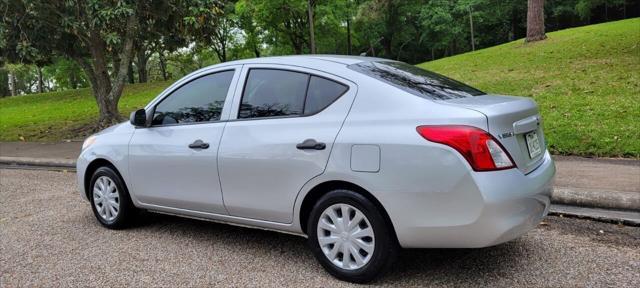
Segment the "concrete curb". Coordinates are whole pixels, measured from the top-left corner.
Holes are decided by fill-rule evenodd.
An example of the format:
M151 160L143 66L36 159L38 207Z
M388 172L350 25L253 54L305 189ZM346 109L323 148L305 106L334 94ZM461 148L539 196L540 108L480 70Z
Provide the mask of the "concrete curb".
M67 159L45 158L16 157L8 157L0 156L0 164L18 166L27 166L50 167L62 167L75 168L76 164L76 160Z
M640 227L640 212L634 212L596 208L592 208L572 206L564 205L554 204L550 206L549 215L553 215L561 217L569 217L584 218L604 222Z
M558 187L554 187L554 191L552 195L552 203L574 206L611 209L629 210L636 211L640 211L640 192L633 192L593 190L582 188Z
M628 192L608 190L610 191L579 188L565 187L554 187L551 201L555 204L574 206L581 207L610 209L636 211L640 211L640 192ZM16 167L25 166L32 166L44 168L48 167L55 168L75 168L75 160L69 159L45 158L13 157L0 157L0 164Z

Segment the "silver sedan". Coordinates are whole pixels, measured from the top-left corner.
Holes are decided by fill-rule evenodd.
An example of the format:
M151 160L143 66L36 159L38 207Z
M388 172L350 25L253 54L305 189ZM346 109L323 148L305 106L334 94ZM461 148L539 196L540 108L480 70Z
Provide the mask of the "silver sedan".
M514 239L534 227L547 213L555 168L546 147L537 105L529 98L490 95L449 78L404 63L377 58L311 55L252 59L214 65L194 72L171 85L144 108L132 113L130 121L109 128L86 139L77 163L79 190L88 199L98 221L107 228L123 228L143 210L279 231L307 237L310 248L324 268L337 278L354 282L369 282L392 264L400 248L486 247Z

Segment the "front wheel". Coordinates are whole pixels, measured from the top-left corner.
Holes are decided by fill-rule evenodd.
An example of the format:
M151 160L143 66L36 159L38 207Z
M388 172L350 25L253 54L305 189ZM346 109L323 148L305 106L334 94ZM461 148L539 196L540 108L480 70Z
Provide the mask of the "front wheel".
M308 227L309 244L315 256L324 268L336 278L350 282L363 283L369 282L389 268L397 256L398 247L391 229L386 223L382 214L372 202L360 194L347 190L334 190L321 197L314 207L309 218Z
M136 210L129 197L127 189L119 175L110 167L105 166L97 169L92 176L90 184L90 199L93 212L98 221L104 226L111 229L118 229L126 227L131 221Z

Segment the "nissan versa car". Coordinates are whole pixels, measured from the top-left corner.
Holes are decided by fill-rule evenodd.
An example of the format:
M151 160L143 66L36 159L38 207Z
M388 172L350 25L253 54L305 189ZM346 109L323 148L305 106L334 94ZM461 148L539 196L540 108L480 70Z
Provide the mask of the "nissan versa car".
M144 108L132 113L130 121L109 128L86 139L77 163L78 181L82 196L88 200L98 221L108 228L123 228L134 218L138 209L291 233L307 237L310 248L325 269L339 279L356 282L369 282L391 265L400 248L486 247L514 239L536 226L547 213L555 170L554 164L546 148L538 106L529 98L490 95L444 76L403 63L378 58L311 55L252 59L218 64L193 72L170 86Z

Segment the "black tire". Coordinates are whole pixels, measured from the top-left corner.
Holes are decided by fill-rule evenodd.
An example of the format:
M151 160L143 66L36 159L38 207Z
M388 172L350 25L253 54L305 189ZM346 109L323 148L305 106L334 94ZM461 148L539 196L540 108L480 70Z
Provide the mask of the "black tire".
M116 173L114 168L108 166L104 166L97 169L93 174L91 179L88 193L88 197L90 201L92 210L97 220L105 227L111 229L119 229L126 228L132 221L138 209L133 204L131 200L126 186L118 173ZM116 185L118 196L119 208L114 219L110 220L105 219L99 214L94 201L93 191L95 183L101 177L108 177Z
M352 191L339 189L329 192L319 199L315 205L309 217L307 227L308 243L316 258L325 269L332 275L340 280L358 283L366 283L371 281L385 272L390 268L397 258L399 247L392 228L387 223L381 211L370 201L362 195ZM375 239L374 250L370 259L363 267L353 270L349 270L339 267L329 260L322 250L318 241L317 233L317 227L322 213L330 206L341 203L347 204L356 208L362 212L368 220L372 228Z

